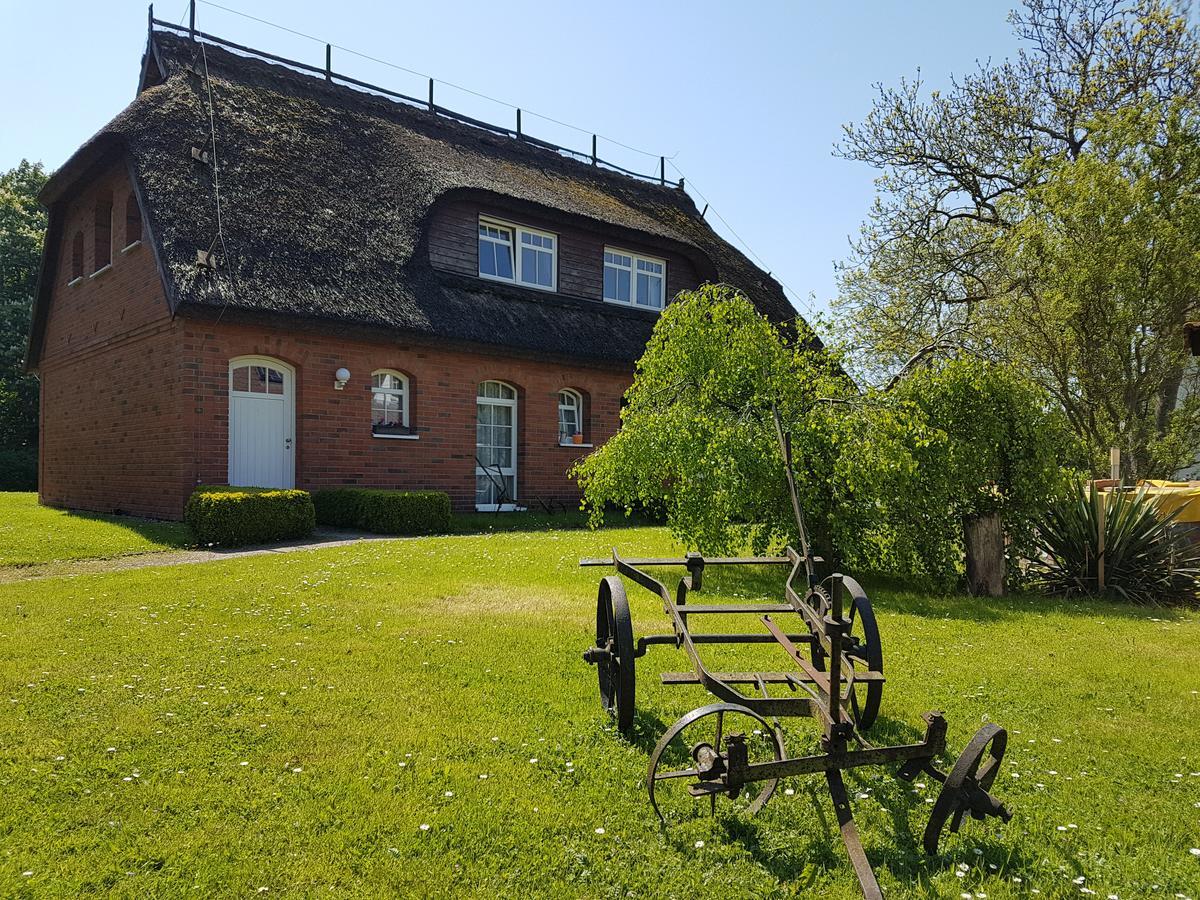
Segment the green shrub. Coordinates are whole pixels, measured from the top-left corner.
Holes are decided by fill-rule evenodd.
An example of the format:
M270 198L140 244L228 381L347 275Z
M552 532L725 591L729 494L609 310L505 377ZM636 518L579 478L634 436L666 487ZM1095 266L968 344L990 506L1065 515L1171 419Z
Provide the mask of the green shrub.
M32 446L12 449L0 449L0 491L31 491L37 489L37 450Z
M204 486L193 492L185 508L185 519L200 545L216 544L227 547L305 537L313 532L317 520L311 496L306 491L220 486Z
M314 498L319 523L335 527L353 527L380 534L410 535L443 532L450 528L450 497L444 492L416 492L351 488L318 490Z
M361 507L360 498L362 490L353 488L336 488L318 490L312 494L317 524L338 528L358 528Z
M1030 570L1034 587L1048 594L1105 596L1142 604L1169 603L1195 604L1200 583L1200 548L1174 525L1175 514L1161 516L1153 499L1142 491L1097 493L1093 484L1088 491L1071 494L1053 503L1037 530ZM1100 505L1104 503L1104 580L1100 585L1099 567Z

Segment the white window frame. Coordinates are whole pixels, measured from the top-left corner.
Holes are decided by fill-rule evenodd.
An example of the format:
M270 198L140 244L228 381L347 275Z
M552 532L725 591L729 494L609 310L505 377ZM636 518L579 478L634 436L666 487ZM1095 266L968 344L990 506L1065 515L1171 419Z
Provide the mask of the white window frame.
M373 413L374 399L375 395L379 393L391 395L399 395L401 399L401 428L410 429L410 380L408 376L398 370L384 368L375 370L371 374L372 381L370 386L372 419L372 438L389 439L416 440L418 436L414 434L379 434L374 431ZM398 388L387 388L377 387L374 383L375 378L382 375L389 375L399 380L402 386Z
M605 302L638 309L656 312L661 312L667 303L667 292L668 262L664 259L643 254L613 246L606 245L602 252L620 254L631 258L631 264L628 270L630 274L630 301L624 301L603 296L603 279L601 284L603 298ZM637 303L637 278L639 261L662 265L662 290L661 299L662 305L657 307L644 305ZM623 267L610 263L602 258L602 272L609 267L625 270Z
M480 217L478 222L476 239L477 255L477 271L480 278L511 283L515 282L516 274L516 233L515 226L495 220ZM478 251L479 240L486 240L492 243L503 245L507 243L510 259L510 268L513 273L513 278L508 278L498 275L483 272L481 258ZM479 229L484 227L491 228L508 232L508 241L501 241L496 238L479 234Z
M571 388L564 388L559 390L557 397L558 415L559 441L560 446L583 446L583 444L577 444L571 439L564 439L562 425L562 412L564 408L573 409L575 413L577 433L586 437L583 419L583 399L580 392ZM572 406L563 403L564 395L571 397L574 402Z
M550 292L557 292L558 251L560 238L558 234L529 227L487 216L480 216L477 224L507 230L511 236L512 262L513 278L508 278L479 272L479 277L483 279L497 281L532 289ZM554 240L550 253L552 258L551 271L551 286L522 281L521 258L521 234L527 234Z
M478 424L478 407L480 403L508 406L512 408L512 442L511 446L513 465L509 467L500 467L501 476L512 478L513 487L512 492L514 500L518 495L518 412L519 393L513 385L497 379L488 379L477 384L476 407L477 411L476 420ZM512 392L512 398L503 398L481 397L478 392L488 383L496 383ZM503 512L520 511L524 508L514 503L496 504L476 504L476 510L480 512ZM480 467L477 460L475 470L476 477L490 474Z

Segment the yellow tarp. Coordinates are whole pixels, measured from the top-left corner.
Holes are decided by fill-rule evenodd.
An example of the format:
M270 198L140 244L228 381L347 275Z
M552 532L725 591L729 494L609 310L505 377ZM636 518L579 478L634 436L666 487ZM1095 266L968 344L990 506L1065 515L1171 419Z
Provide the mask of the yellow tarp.
M1175 522L1186 523L1200 523L1200 482L1175 482L1160 480L1146 480L1139 483L1139 487L1144 487L1147 494L1153 497L1162 513L1167 514L1179 510Z

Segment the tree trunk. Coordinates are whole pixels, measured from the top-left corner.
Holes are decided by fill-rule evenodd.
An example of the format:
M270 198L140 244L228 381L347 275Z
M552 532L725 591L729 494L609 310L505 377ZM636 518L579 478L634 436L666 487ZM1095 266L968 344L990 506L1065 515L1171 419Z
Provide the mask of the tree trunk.
M967 588L972 595L1003 596L1006 570L1004 551L1004 532L1001 516L997 513L967 519L964 524Z

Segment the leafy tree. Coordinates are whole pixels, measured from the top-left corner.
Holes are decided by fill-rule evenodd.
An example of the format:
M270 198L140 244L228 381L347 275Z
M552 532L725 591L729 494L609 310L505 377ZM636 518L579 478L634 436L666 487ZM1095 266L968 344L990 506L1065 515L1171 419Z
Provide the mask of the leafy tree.
M0 448L37 448L38 387L36 379L24 373L24 362L29 331L31 313L46 222L46 217L36 198L47 177L41 165L23 161L17 167L0 174Z
M1062 492L1069 478L1086 464L1086 456L1062 415L1054 409L1044 389L1005 366L967 355L949 359L931 359L929 364L894 382L892 402L906 402L919 409L931 429L946 435L942 454L928 464L943 467L938 480L948 487L948 510L959 530L957 538L976 521L997 514L1011 544L1009 576L1018 575L1014 564L1028 552L1034 540L1034 526L1042 518L1048 501Z
M1188 463L1200 442L1200 401L1180 402L1187 375L1184 327L1200 304L1200 43L1183 10L1166 0L1030 0L1010 19L1026 47L1012 61L987 65L926 96L919 80L882 90L865 122L847 128L839 153L879 168L879 195L842 274L839 307L849 326L854 364L874 382L926 346L959 347L1025 371L1049 392L1099 464L1110 445L1122 447L1134 476L1165 475Z
M970 358L912 370L887 390L860 394L841 369L837 355L823 349L801 321L781 330L762 317L745 297L724 286L707 286L676 299L661 315L627 395L620 432L575 468L594 521L603 518L605 506L663 505L671 531L686 544L711 553L761 551L796 539L772 417L775 407L791 437L800 498L819 553L835 564L954 578L962 555L962 521L967 516L998 509L1023 535L1029 517L1053 486L1062 440L1039 389L996 367Z

